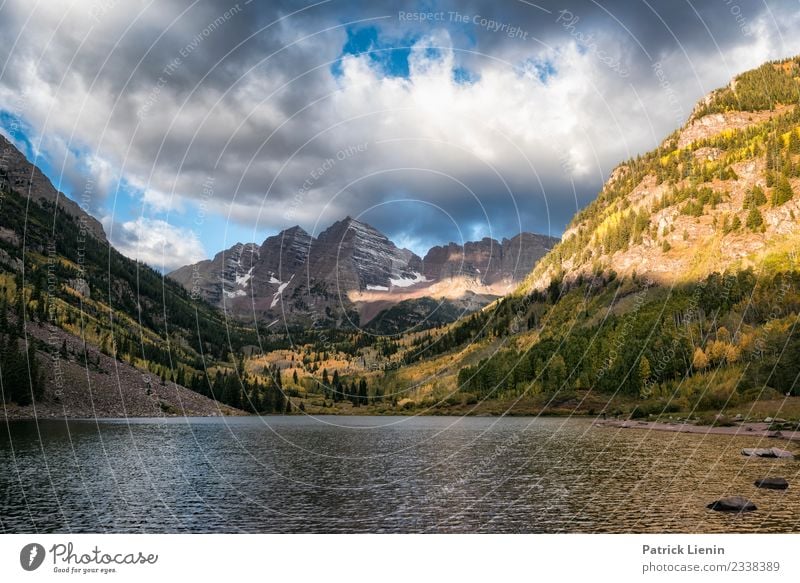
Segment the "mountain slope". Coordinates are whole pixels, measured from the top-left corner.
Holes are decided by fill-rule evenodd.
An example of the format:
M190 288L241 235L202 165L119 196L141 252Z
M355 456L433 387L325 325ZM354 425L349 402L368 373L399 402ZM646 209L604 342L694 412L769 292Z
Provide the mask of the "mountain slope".
M633 404L630 409L603 409L608 413L638 416L665 415L675 411L725 413L758 399L780 403L785 395L800 395L800 148L800 58L767 64L737 76L729 86L713 92L698 104L686 125L668 137L657 149L617 166L595 201L577 214L561 241L537 265L518 290L483 311L422 337L416 337L409 348L397 354L382 383L389 390L415 386L410 400L427 408L498 400L512 407L529 402L541 409L573 410L601 396L609 404L622 397Z
M660 283L695 281L715 271L753 267L775 260L800 243L797 230L800 202L794 196L800 186L800 145L798 100L800 64L795 59L769 64L737 76L728 87L713 92L698 104L686 125L666 139L656 150L616 167L597 199L576 215L559 244L537 267L527 280L524 289L545 289L554 278L571 282L598 274L638 275L650 277Z
M77 343L85 349L73 360L96 367L103 354L117 360L127 379L135 379L130 370L142 371L135 387L118 387L131 392L135 401L117 401L117 407L125 402L142 411L135 399L151 401L144 378L169 379L210 397L216 388L207 379L208 370L229 370L229 352L241 353L245 347L258 344L255 330L230 323L206 302L195 300L180 286L146 266L121 255L107 241L99 224L76 204L57 191L42 173L8 142L3 142L4 154L0 164L0 347L5 388L14 387L6 398L23 405L35 398L53 398L52 379L41 383L38 374L31 373L39 360L48 359L47 376L60 360L69 369L61 345ZM87 370L86 383L74 396L93 390L91 377ZM210 400L196 411L215 411L220 409ZM230 389L228 401L238 407L243 403ZM114 390L114 383L102 382L103 390ZM68 411L87 411L74 404ZM170 406L177 412L176 400Z

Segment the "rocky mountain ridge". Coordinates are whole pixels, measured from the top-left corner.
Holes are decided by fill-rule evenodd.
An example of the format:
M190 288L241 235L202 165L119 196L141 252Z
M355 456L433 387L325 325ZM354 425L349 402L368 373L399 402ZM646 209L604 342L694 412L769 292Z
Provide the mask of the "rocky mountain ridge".
M434 297L444 301L457 301L461 312L473 310L512 290L530 271L536 263L558 239L526 232L501 242L489 238L460 245L455 243L431 248L423 259L407 249L400 249L383 234L366 223L346 216L314 237L297 225L266 239L262 245L238 243L209 260L179 268L167 275L192 293L243 319L283 320L289 323L308 324L315 321L338 324L347 320L364 324L381 311L402 302ZM451 313L454 308L451 304L446 312Z
M106 235L100 222L83 209L80 205L59 192L38 167L33 164L10 142L0 133L0 182L4 183L8 188L27 196L32 200L40 203L57 205L64 212L79 221L83 229L102 242L107 243Z

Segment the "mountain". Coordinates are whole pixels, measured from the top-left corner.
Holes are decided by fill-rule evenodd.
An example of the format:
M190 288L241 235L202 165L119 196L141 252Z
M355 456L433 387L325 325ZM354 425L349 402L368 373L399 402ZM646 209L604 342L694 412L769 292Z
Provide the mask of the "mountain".
M796 59L768 64L738 76L727 86L711 93L698 103L687 123L650 152L616 167L596 200L576 215L560 242L527 280L525 289L545 289L554 278L568 282L602 273L629 276L635 274L665 284L694 281L714 272L760 266L800 243L797 226L800 206L794 195L800 186L798 107L800 66Z
M416 387L405 407L443 407L500 401L528 412L584 410L636 417L665 416L679 411L695 418L699 413L716 423L737 411L753 411L753 401L767 401L770 412L789 405L786 396L800 394L800 257L800 57L766 64L741 74L700 101L685 125L670 135L654 150L623 163L613 171L595 201L577 213L563 237L516 290L487 308L431 333L414 336L408 348L398 350L381 384L389 390Z
M236 408L245 407L242 392L254 393L250 384L234 386L227 380L234 378L229 352L242 353L259 342L254 329L229 322L218 310L149 267L121 255L108 241L99 222L54 187L44 174L7 140L0 136L0 369L4 390L3 401L11 415L33 415L33 405L40 414L62 416L114 416L168 414L221 414L235 411L216 402L222 400ZM259 386L255 396L273 390ZM221 378L210 377L211 370Z
M319 235L312 250L312 271L318 280L334 283L338 289L349 291L354 290L387 289L391 286L405 287L412 284L420 279L421 259L409 250L397 248L387 237L369 225L348 217L343 220L335 223Z
M480 308L512 289L557 240L546 236L524 233L501 242L491 239L432 248L423 259L407 249L400 248L369 224L347 217L327 228L314 238L297 225L270 237L259 247L253 244L238 244L208 260L179 268L168 275L186 289L243 320L284 321L291 325L339 326L344 324L365 325L376 318L389 330L416 323L427 327L451 321L460 315ZM382 313L396 306L389 314Z

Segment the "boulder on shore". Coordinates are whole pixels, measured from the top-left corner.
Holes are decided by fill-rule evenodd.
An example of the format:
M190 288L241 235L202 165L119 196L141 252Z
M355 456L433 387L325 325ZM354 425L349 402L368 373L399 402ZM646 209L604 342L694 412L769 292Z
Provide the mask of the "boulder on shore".
M765 478L757 480L754 483L756 487L770 489L778 490L782 490L786 489L790 486L788 482L785 478L779 477L774 478Z
M794 458L794 454L786 450L774 447L772 448L745 448L741 450L742 455L769 458L783 458L790 459Z
M722 512L748 512L757 510L757 506L747 499L741 496L731 496L715 501L707 505L709 509Z

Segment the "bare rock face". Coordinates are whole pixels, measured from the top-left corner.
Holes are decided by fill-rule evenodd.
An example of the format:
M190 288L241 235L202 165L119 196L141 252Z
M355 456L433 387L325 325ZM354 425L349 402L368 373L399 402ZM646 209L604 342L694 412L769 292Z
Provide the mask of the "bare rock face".
M504 239L502 245L501 277L510 279L515 282L523 280L533 269L537 262L559 242L558 238L533 233L523 232L509 239Z
M522 233L510 239L504 239L501 243L494 239L486 238L476 242L466 242L463 247L456 243L431 248L423 260L423 273L429 280L439 280L462 276L472 277L489 285L502 281L518 282L530 273L537 261L542 257L559 241L555 238L531 233Z
M60 209L78 220L81 228L102 242L107 242L105 233L100 222L85 211L75 202L56 190L48 178L35 166L13 145L4 136L0 135L0 181L6 182L11 188L24 196L29 196L33 201L57 204Z
M311 252L311 245L315 239L299 226L294 226L266 239L259 250L259 258L255 265L256 281L261 277L268 276L268 281L273 278L280 280L287 280L294 274L308 268L308 259Z
M215 305L221 305L225 300L245 295L244 288L258 258L259 249L257 245L250 243L246 244L238 243L232 247L219 253L211 260L205 260L195 264L182 267L169 274L171 278L181 284L195 297L201 298Z
M70 287L74 289L78 294L87 299L91 299L91 292L90 287L88 283L85 279L81 278L75 278L68 281Z
M697 118L693 116L681 132L678 139L678 148L684 148L693 142L712 137L724 131L729 131L743 129L754 124L759 123L786 112L788 106L780 106L773 110L751 112L733 111L722 113L714 113Z
M397 248L385 235L368 225L348 217L320 233L312 249L312 258L313 272L318 277L331 283L335 282L336 288L344 291L383 288L388 288L392 284L392 280L414 280L421 267L421 259L409 250Z

